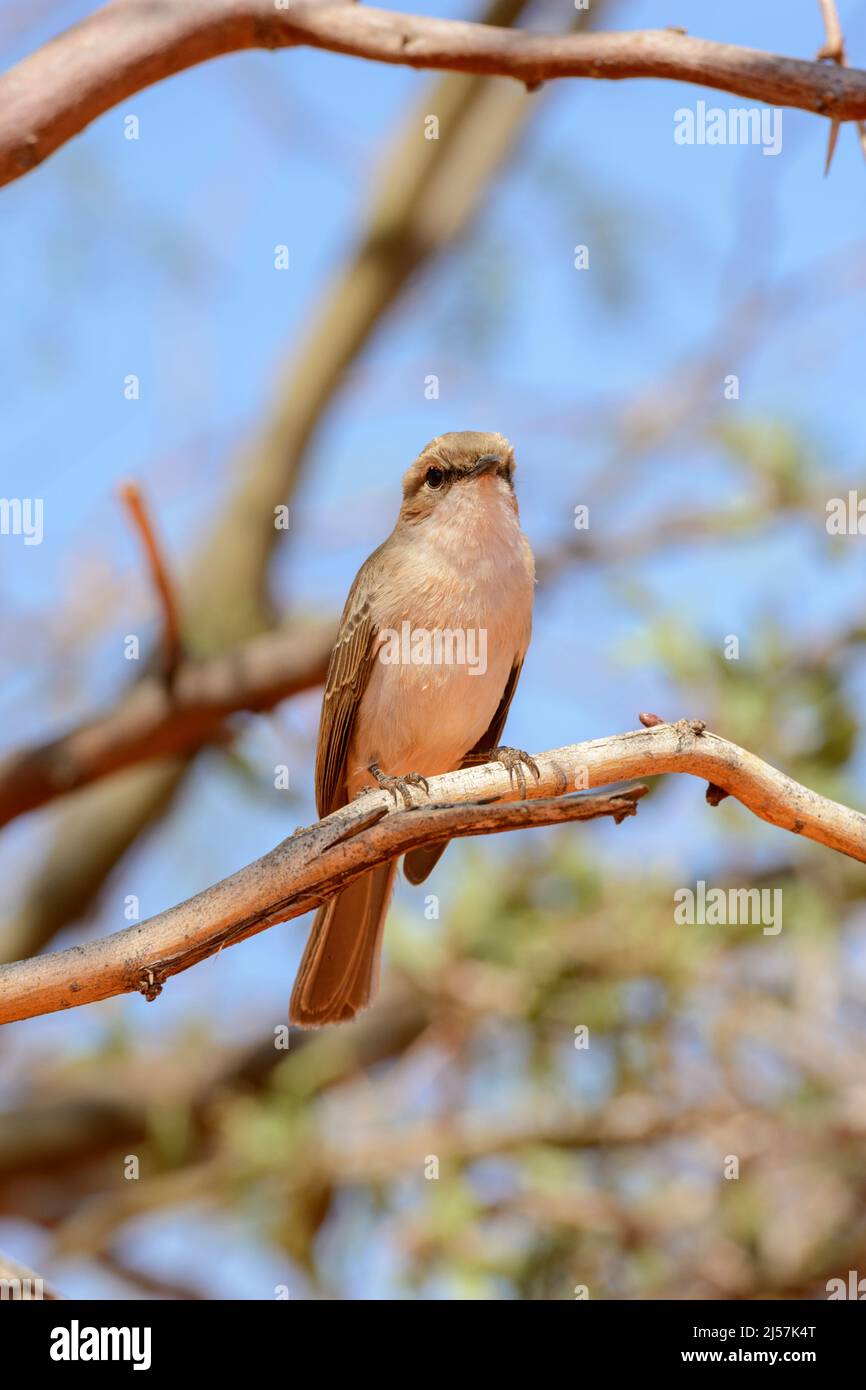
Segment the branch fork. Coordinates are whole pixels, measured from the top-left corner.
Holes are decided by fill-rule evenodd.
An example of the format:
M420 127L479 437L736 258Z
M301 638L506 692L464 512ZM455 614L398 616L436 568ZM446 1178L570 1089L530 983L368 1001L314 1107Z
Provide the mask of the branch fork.
M807 789L746 750L715 735L699 720L682 720L675 724L663 723L534 755L539 779L528 783L522 800L505 768L494 762L430 778L430 802L394 809L391 794L376 788L312 826L301 829L259 859L192 898L146 921L85 945L0 967L0 1024L134 992L155 998L169 977L273 925L305 914L373 867L421 845L451 839L610 816L617 823L634 814L646 786L573 796L575 784L597 788L661 773L688 773L703 779L767 822L866 863L866 815Z

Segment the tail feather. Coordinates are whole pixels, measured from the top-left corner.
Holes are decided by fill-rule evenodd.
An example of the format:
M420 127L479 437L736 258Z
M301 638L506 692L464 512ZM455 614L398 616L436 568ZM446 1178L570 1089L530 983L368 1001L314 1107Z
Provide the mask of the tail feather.
M410 851L405 855L403 864L405 876L410 883L417 886L425 880L432 871L447 846L448 842L422 846Z
M314 1027L351 1018L370 1003L378 987L379 962L384 924L396 873L396 861L392 861L359 878L318 910L301 962L291 999L289 1014L291 1023L304 1027Z

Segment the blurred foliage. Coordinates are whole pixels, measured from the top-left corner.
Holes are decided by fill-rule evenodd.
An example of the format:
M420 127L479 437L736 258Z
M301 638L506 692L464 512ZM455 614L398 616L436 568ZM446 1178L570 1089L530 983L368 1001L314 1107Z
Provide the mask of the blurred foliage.
M659 781L639 813L663 826L676 798L690 796L694 818L711 818L713 850L685 883L669 861L630 850L628 822L606 838L588 827L529 834L449 853L430 888L444 899L441 919L426 920L424 892L390 920L383 997L354 1025L273 1043L283 1019L251 1019L258 1041L246 1047L199 1023L150 1051L122 1025L108 1027L99 1044L70 1056L22 1055L0 1112L0 1214L50 1230L54 1254L123 1267L134 1292L141 1225L197 1213L247 1232L253 1248L273 1254L293 1297L358 1297L384 1288L404 1297L506 1299L639 1298L824 1297L827 1279L866 1268L866 889L862 866L778 831L771 839L731 800L709 811L698 781ZM638 479L648 505L622 537L569 536L546 557L544 592L578 590L573 565L592 572L583 594L606 591L634 621L617 647L620 663L670 692L669 718L692 713L818 791L858 805L864 629L862 618L827 622L819 640L805 640L795 620L756 604L737 660L695 609L658 596L649 571L700 543L736 573L745 548L807 523L818 565L836 563L843 547L822 530L828 483L818 448L793 421L719 410L722 350L710 334L709 360L652 385L639 402L601 403L602 479L607 498L627 504ZM575 239L610 248L590 284L597 313L621 312L648 281L634 224L656 216L574 172L570 159L529 165L537 217L556 220L568 253ZM448 346L452 371L489 369L498 337L516 330L519 257L495 225L448 254L448 283L425 308L434 344ZM784 929L771 937L757 925L676 925L673 894L702 878L715 886L781 891ZM290 392L280 406L290 446L263 433L281 497L288 460L297 474L334 386L328 381L298 427ZM423 257L412 236L401 257L374 239L380 286L355 336L362 341ZM480 174L458 170L467 214L525 118L511 96L509 110L479 113L493 143ZM728 509L692 492L690 471L658 481L658 459L684 449L723 475ZM211 567L200 578L205 627L244 627L222 597L226 583L249 602L258 584L237 586L223 553L216 599ZM221 748L240 795L257 786L270 799L249 747ZM259 575L275 538L269 511L267 547L237 539L235 561ZM554 425L569 460L585 441L564 400ZM388 190L414 228L413 183L396 174ZM105 856L98 883L141 828L141 817L113 853L104 836L88 837ZM737 362L773 328L749 319ZM110 171L94 170L83 199L111 193ZM269 1299L273 1289L250 1281L235 1296ZM170 272L186 275L190 248L178 245ZM598 476L568 472L595 499ZM140 1162L139 1181L124 1180L128 1155ZM460 110L470 88L448 82ZM422 192L430 181L420 165L412 177ZM69 904L44 873L45 892ZM549 401L529 403L547 423ZM797 598L799 570L783 576ZM159 228L143 229L162 255ZM350 261L344 292L356 288Z

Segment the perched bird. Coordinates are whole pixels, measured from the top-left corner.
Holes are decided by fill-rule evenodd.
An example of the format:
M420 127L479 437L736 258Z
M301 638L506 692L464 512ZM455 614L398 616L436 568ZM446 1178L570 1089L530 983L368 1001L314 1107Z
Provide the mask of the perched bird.
M521 763L539 775L531 759L521 751L498 746L530 637L535 576L533 554L521 529L514 487L515 456L507 440L499 434L468 431L444 434L429 443L403 477L403 502L393 532L362 566L349 592L328 670L317 745L316 790L318 812L322 818L377 783L411 805L410 787L426 789L426 778L473 763L499 760L526 785ZM318 909L289 1005L291 1021L307 1028L347 1019L368 1005L376 990L383 927L396 873L396 860L368 872ZM441 843L414 849L405 856L404 871L412 884L423 882L446 847Z

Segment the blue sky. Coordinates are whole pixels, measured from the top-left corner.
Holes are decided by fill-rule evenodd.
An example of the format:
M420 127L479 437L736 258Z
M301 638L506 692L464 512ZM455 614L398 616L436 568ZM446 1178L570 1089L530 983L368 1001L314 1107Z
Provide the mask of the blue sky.
M114 490L129 475L142 480L172 556L188 554L220 509L236 453L269 410L277 368L300 336L323 288L352 246L381 152L432 77L321 52L238 53L186 73L123 102L29 176L3 189L0 494L45 498L44 544L0 543L3 747L52 731L97 709L127 678L119 642L126 631L152 632L153 602ZM415 282L350 374L313 443L306 481L294 505L291 545L273 566L281 602L336 611L359 564L394 524L401 473L429 437L452 428L501 429L516 445L524 525L537 547L568 532L574 503L592 501L623 406L664 380L671 400L731 307L756 285L796 283L807 308L756 328L728 369L741 375L742 416L782 418L803 434L834 484L854 487L861 476L866 167L852 130L843 128L831 177L822 177L827 124L802 112L784 112L782 153L771 159L754 147L683 148L673 141L674 111L702 99L723 107L747 103L676 83L556 83L543 90L517 156L489 196L469 238ZM137 850L113 877L88 933L120 927L123 896L137 891L148 916L229 872L309 818L317 695L249 729L243 751L262 776L290 750L297 801L251 792L217 752L203 756L166 828ZM509 741L537 749L634 726L637 711L675 697L664 673L623 661L640 624L595 575L579 572L539 597L535 640L509 724ZM736 573L717 552L696 550L651 564L645 578L655 596L708 631L749 633L763 613L800 626L805 642L862 603L862 555L846 556L833 571L820 563L822 518L748 549ZM270 932L175 979L153 1010L135 998L17 1026L11 1049L82 1044L118 1020L155 1037L218 1010L222 1027L249 1034L256 1018L282 1019L303 932L296 923ZM817 2L697 6L671 2L612 4L608 27L684 26L699 35L810 58L822 42ZM728 506L738 496L738 478L687 441L598 505L599 523L611 536L651 515L661 495ZM53 819L51 810L13 825L0 846L4 883L0 911L11 911ZM92 7L59 3L16 38L9 17L0 23L0 60L6 65ZM629 853L678 855L652 810L628 828ZM866 66L866 15L840 3L851 61ZM688 862L713 856L721 833L706 816L693 823ZM690 819L700 789L690 784L671 793L678 816ZM274 244L290 246L291 270L274 272ZM591 271L574 271L573 247L590 245ZM140 375L141 400L124 400L123 378ZM440 400L424 399L426 374L441 376ZM571 10L547 7L545 27L561 27ZM134 113L141 138L125 140L122 122ZM432 4L423 13L467 14L461 6ZM755 826L756 844L771 845L772 830ZM611 852L610 833L598 829L599 852Z

